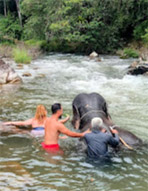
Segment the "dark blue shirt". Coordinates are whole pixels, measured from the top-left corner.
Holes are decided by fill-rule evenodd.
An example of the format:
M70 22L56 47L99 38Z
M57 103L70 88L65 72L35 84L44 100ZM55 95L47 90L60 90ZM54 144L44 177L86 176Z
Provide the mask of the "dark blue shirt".
M116 133L114 138L113 136L106 133L104 133L98 130L96 130L90 133L86 134L85 134L84 138L85 138L87 144L88 150L87 148L88 154L88 156L91 157L96 157L102 155L106 155L108 151L108 144L112 146L112 147L116 147L119 143L119 138L117 134L116 136Z

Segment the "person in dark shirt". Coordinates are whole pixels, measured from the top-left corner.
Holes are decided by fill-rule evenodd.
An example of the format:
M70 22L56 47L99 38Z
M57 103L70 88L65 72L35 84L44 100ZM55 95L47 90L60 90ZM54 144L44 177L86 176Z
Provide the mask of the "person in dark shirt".
M85 134L85 136L84 137L87 144L87 153L89 157L96 157L94 158L101 156L106 156L108 153L108 144L112 146L112 147L116 147L119 143L119 138L117 134L119 133L115 130L111 130L114 135L114 137L106 132L106 130L101 126L103 126L103 122L101 118L93 118L91 122L91 129L90 133Z

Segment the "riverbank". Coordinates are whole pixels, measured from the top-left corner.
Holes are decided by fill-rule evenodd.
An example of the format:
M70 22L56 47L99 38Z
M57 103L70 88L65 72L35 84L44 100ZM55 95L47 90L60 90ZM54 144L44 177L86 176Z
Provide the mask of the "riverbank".
M27 41L18 41L12 44L6 43L1 43L0 46L0 59L7 58L11 59L17 63L29 63L33 60L37 59L43 52L41 48L41 44L40 41L35 43Z
M118 55L122 58L124 59L132 57L133 58L139 58L144 61L148 61L148 44L144 44L143 42L134 41L129 43L124 47L122 48L124 49L118 50L117 49L117 53L116 51L117 55Z
M36 59L41 55L45 53L44 47L43 46L44 42L42 41L29 40L27 41L18 41L13 44L6 43L0 44L0 58L7 58L11 59L17 63L30 63L31 61ZM142 60L147 62L148 60L148 45L145 44L141 42L134 41L134 42L129 43L122 49L116 51L116 54L121 57L120 58L124 59L131 58L139 58ZM98 52L97 52L98 54L100 53Z

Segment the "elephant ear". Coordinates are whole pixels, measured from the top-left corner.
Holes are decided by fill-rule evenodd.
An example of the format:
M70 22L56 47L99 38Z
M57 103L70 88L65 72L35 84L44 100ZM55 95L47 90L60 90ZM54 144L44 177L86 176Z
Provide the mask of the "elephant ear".
M75 129L79 129L80 123L80 117L78 109L74 104L73 106L73 117L72 122L71 122Z
M102 110L103 108L104 113L105 113L107 118L110 117L111 119L111 117L108 112L108 106L106 102L104 102L103 106Z

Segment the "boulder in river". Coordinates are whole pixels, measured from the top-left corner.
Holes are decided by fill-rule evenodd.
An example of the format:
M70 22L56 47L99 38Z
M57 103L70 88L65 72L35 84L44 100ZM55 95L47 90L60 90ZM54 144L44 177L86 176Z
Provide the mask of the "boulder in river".
M94 50L89 56L91 59L98 58L99 57L98 52L97 54Z
M12 125L8 126L4 125L5 124L0 121L0 135L6 133L13 133L15 131L16 127L14 126L10 126Z
M10 134L26 134L31 135L29 133L31 129L31 126L27 125L29 126L26 126L22 127L24 126L20 127L22 126L18 127L13 125L5 125L1 120L0 123L0 137L2 134L2 136Z
M140 60L138 61L133 62L133 63L129 66L127 74L134 75L143 75L144 73L144 75L148 73L148 62L147 62Z
M2 60L0 60L0 85L6 84L9 83L20 83L22 80L19 76L15 71L14 69L10 67L10 65L6 63Z

